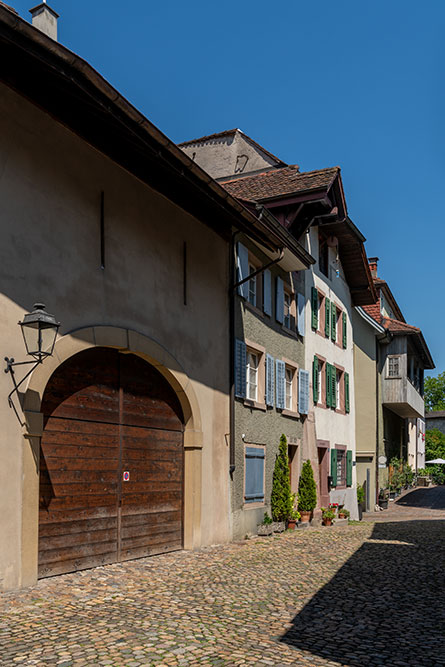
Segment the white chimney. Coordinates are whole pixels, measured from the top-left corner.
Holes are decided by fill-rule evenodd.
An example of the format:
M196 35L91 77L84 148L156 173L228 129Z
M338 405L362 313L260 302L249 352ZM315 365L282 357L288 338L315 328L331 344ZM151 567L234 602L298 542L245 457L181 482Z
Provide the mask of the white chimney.
M51 8L46 4L46 0L42 0L44 1L32 9L29 10L32 16L32 25L56 41L57 41L57 22L59 15Z

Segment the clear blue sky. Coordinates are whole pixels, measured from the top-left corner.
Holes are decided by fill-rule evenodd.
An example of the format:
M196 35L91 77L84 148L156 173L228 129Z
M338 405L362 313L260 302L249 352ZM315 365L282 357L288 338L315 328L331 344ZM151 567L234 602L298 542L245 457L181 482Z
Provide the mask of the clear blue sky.
M408 322L421 327L440 373L445 367L444 327L445 306L441 291L445 252L444 212L445 152L444 128L445 116L444 58L445 0L414 1L410 0L336 0L239 1L167 0L160 2L141 0L76 0L50 0L50 4L59 14L59 41L87 60L170 138L177 142L237 126L286 161L307 170L340 164L350 216L366 237L367 256L380 256L379 275L388 281ZM33 2L7 0L26 19Z

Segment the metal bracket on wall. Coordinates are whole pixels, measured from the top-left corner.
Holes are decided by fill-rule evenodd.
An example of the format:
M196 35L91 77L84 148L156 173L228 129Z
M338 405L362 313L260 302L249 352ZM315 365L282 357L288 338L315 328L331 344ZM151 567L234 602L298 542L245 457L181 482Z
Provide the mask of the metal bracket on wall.
M22 427L25 426L25 422L22 422L17 409L12 399L13 394L18 392L20 387L27 379L39 364L43 361L42 357L36 360L23 362L15 362L14 358L4 357L7 365L3 372L10 373L14 387L8 396L8 404L14 411L19 422ZM31 365L32 363L32 367L18 383L16 381L14 367L18 366Z

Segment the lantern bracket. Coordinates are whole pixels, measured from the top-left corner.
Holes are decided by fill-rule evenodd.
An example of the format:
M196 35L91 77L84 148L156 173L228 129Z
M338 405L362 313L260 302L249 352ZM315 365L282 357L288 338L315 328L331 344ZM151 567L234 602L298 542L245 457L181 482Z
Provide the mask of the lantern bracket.
M8 396L8 404L14 411L22 427L25 425L22 421L15 405L12 399L13 394L18 392L20 387L27 379L31 375L35 368L43 362L43 358L31 361L17 362L12 358L5 357L6 364L5 373L11 373L11 377L13 382L14 387ZM32 367L18 383L16 381L14 367L26 365L32 365Z

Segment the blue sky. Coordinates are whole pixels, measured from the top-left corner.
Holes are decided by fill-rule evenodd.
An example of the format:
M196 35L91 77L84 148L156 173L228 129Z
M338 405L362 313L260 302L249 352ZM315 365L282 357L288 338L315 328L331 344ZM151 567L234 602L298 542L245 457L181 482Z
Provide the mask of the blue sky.
M388 281L408 322L421 327L436 363L436 373L445 369L445 349L441 344L445 322L441 293L445 240L443 220L445 161L444 123L445 119L444 52L445 1L435 0L421 3L410 0L375 0L371 3L354 0L292 0L272 2L247 0L218 3L203 0L125 1L49 0L59 15L59 41L86 59L170 138L177 142L237 126L286 162L299 164L303 171L340 164L350 216L366 237L367 255L380 257L379 275ZM8 0L25 19L32 2Z

